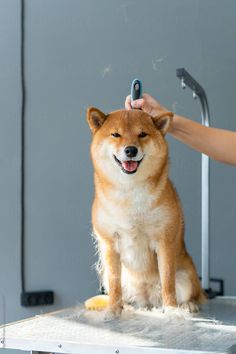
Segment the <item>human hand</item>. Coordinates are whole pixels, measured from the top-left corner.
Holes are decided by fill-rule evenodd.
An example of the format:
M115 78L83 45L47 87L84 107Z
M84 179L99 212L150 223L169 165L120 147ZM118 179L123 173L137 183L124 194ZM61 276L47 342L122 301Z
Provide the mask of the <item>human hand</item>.
M140 99L135 100L131 102L131 97L129 94L126 98L125 103L125 107L127 110L131 110L132 108L139 109L140 109L149 114L152 116L156 116L163 113L168 110L157 101L151 96L147 93L143 93L142 98Z

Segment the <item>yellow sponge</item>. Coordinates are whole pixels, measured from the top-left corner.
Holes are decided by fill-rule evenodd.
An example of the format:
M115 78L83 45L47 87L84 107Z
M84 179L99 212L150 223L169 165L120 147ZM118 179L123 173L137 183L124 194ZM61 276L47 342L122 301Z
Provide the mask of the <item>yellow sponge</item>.
M85 308L88 310L101 311L107 308L108 306L109 300L109 296L107 295L99 295L92 297L86 300L85 303Z

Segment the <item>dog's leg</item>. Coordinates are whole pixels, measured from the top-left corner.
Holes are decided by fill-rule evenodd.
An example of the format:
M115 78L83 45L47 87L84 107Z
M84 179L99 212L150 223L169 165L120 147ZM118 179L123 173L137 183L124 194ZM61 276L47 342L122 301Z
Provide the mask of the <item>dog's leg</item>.
M107 243L104 250L104 265L106 268L108 278L109 292L109 300L108 317L116 317L120 315L122 310L122 301L121 278L121 266L120 257L118 253L116 252L112 243Z
M186 252L185 256L179 262L177 271L176 276L176 287L177 301L181 308L183 308L189 312L198 312L198 304L204 303L207 300L203 292L197 273L195 266L190 256Z
M176 307L177 305L176 297L175 282L176 265L175 258L175 249L172 241L166 240L162 238L158 243L159 244L158 249L158 261L161 283L161 287L163 308L170 307Z

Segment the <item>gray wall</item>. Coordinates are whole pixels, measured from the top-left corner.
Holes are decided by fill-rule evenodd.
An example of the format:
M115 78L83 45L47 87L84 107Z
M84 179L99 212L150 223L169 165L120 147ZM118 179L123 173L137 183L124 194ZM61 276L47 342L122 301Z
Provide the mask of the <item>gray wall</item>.
M212 125L236 131L235 101L236 83L236 24L235 20L236 4L235 0L178 0L150 0L146 2L141 0L31 0L26 1L26 75L28 100L26 114L27 205L26 240L26 286L28 290L54 289L56 296L56 305L50 308L24 309L20 307L20 136L20 98L19 53L20 0L0 0L0 208L0 293L5 295L7 322L43 311L73 305L96 293L97 287L96 275L92 267L95 260L91 237L90 210L93 193L92 169L89 157L90 133L85 120L85 110L91 104L107 112L122 107L132 79L137 76L143 80L144 89L156 97L165 105L179 113L200 121L199 103L192 100L190 90L182 91L174 69L185 66L207 90L211 111ZM236 168L211 162L211 275L225 279L227 295L236 295L235 265ZM170 145L171 175L182 199L186 220L186 240L188 248L200 270L200 155L168 136Z

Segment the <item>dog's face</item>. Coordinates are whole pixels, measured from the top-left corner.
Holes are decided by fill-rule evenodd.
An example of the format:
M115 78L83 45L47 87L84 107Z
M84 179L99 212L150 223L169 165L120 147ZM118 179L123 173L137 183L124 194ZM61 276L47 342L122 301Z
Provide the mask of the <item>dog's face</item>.
M164 115L157 117L153 117L139 110L121 110L112 112L107 115L95 108L89 108L87 112L87 117L90 128L93 134L93 139L91 148L91 152L95 170L103 175L115 180L126 181L134 178L139 179L144 179L155 175L166 160L167 158L167 145L164 136L169 126L172 116L171 114Z

